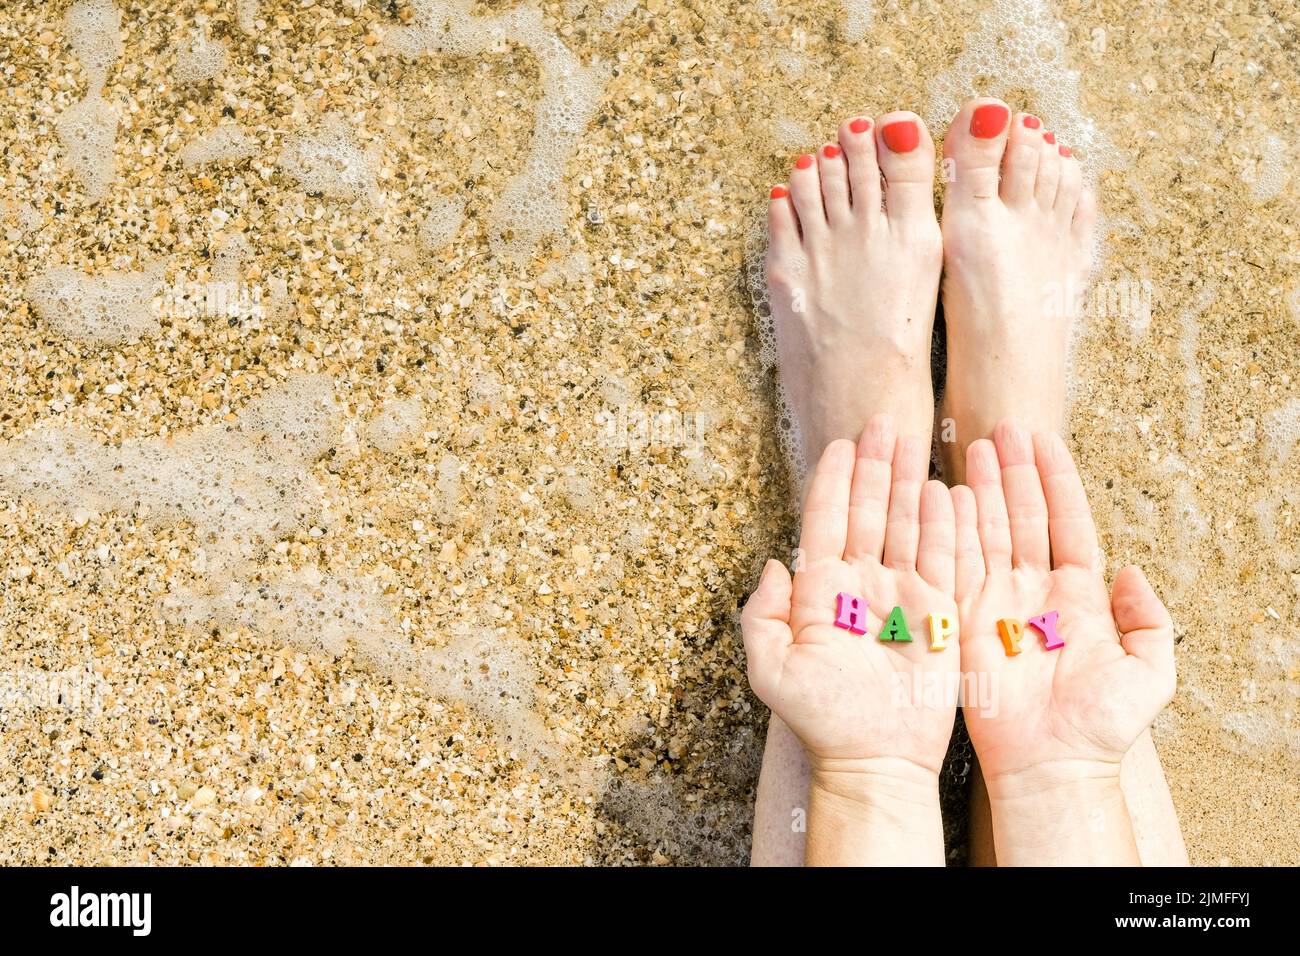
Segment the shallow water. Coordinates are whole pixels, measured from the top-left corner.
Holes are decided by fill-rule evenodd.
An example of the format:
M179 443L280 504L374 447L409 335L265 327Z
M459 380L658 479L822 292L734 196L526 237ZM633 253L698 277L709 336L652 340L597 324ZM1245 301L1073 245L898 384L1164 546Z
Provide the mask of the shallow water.
M746 280L762 199L795 153L825 141L845 114L915 107L940 135L957 101L978 90L1041 114L1099 179L1107 225L1087 322L1076 344L1070 429L1112 564L1143 563L1179 621L1180 692L1155 729L1194 862L1292 863L1297 854L1297 601L1300 597L1297 222L1298 13L1288 5L991 2L825 3L420 3L91 2L65 24L66 4L18 0L0 11L7 95L0 103L0 382L1 675L0 795L11 812L0 846L3 861L742 861L766 713L747 691L735 611L766 556L787 553L795 535L771 377ZM146 310L136 282L162 275Z

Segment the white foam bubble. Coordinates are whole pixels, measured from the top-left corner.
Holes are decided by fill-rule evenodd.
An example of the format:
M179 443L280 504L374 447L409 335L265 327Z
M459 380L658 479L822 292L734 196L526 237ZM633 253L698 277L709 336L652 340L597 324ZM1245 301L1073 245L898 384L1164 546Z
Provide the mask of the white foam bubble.
M617 26L638 7L639 0L608 0L601 12L600 21L603 29L610 30Z
M445 646L428 650L414 647L399 625L397 609L379 577L350 570L323 572L312 566L303 569L244 572L237 576L220 577L203 588L180 588L162 600L160 608L164 618L191 629L238 628L304 652L331 657L352 656L359 667L403 685L416 687L445 702L462 704L493 724L496 732L529 759L552 755L550 736L537 710L538 671L517 639L506 633L460 625Z
M982 11L977 32L967 37L965 49L951 67L934 78L929 87L930 98L926 120L933 129L946 128L963 100L976 95L1003 96L1017 89L1030 89L1036 98L1037 109L1062 142L1068 143L1087 157L1089 174L1114 165L1114 155L1097 125L1082 111L1079 73L1066 63L1068 32L1044 0L997 0Z
M109 345L120 344L156 334L161 326L152 302L162 286L164 271L163 263L156 263L143 270L130 272L108 272L97 275L86 274L66 266L53 267L33 278L28 284L27 293L38 314L58 332L71 338L93 344Z
M1289 151L1286 143L1280 136L1269 134L1265 139L1261 147L1261 153L1254 180L1251 185L1251 199L1257 203L1268 202L1280 194L1284 187L1289 175Z
M1179 319L1179 353L1184 365L1184 379L1187 390L1187 396L1183 410L1184 434L1189 438L1196 438L1201 432L1205 397L1204 379L1200 372L1196 354L1200 330L1199 317L1218 299L1218 287L1216 282L1207 282L1198 292L1192 303L1181 312Z
M792 79L802 78L809 68L811 62L807 56L798 51L783 47L776 50L774 54L775 62L783 74Z
M242 572L237 576L220 576L203 588L179 588L162 601L161 609L165 618L192 629L206 630L216 625L226 628L241 628L278 640L300 651L337 657L353 649L362 664L385 675L401 679L403 658L399 645L392 645L393 635L400 635L391 603L377 579L354 573L323 573L312 566L294 571Z
M874 20L875 12L875 5L874 0L843 0L846 18L845 29L845 37L849 42L858 43L864 40Z
M421 241L428 248L437 249L449 243L459 231L464 218L465 200L459 196L440 196L431 201L426 209L420 232Z
M365 427L365 439L375 449L386 454L395 454L407 445L419 439L425 427L426 422L422 404L418 398L389 399Z
M505 632L461 626L445 645L425 655L416 662L420 683L436 697L462 701L477 712L486 716L516 745L535 756L545 756L551 752L550 735L538 713L539 703L536 692L540 675L517 638Z
M1264 421L1264 430L1267 437L1270 454L1279 465L1284 465L1289 461L1295 445L1300 439L1300 399L1291 399L1283 405L1267 414Z
M40 429L0 445L0 495L73 516L116 511L155 521L192 523L204 552L206 578L196 586L177 588L159 603L164 618L193 629L242 628L262 638L314 653L335 656L351 653L360 666L449 702L461 702L481 715L528 758L550 754L550 735L536 709L537 672L523 644L511 634L457 624L445 646L420 650L408 638L386 579L354 568L324 571L314 566L293 569L266 564L275 542L309 527L328 524L324 490L311 473L313 464L340 441L345 429L331 383L323 376L297 375L245 405L233 422L202 426L168 438L129 438L115 445L77 428ZM387 406L399 432L408 432L416 410L407 402ZM442 478L459 471L459 462L449 454L440 465L440 494L449 490Z
M746 232L743 284L752 304L755 317L755 327L759 342L758 359L762 370L779 369L779 354L765 268L767 233L765 220L761 214L755 214ZM807 477L807 468L803 438L787 391L778 374L776 390L776 421L778 446L794 479L795 489L801 489Z
M185 145L179 153L184 166L191 169L211 163L236 162L254 155L257 151L257 142L248 132L233 124L224 124L213 128Z
M815 134L807 124L785 115L779 115L772 122L773 137L780 146L787 149L807 149L816 139Z
M527 255L542 238L563 232L566 192L561 188L568 160L595 111L608 73L600 64L584 67L562 41L545 27L540 10L532 6L518 6L495 16L473 16L470 0L413 0L413 24L388 31L383 47L409 58L436 52L459 56L477 56L506 48L509 42L526 47L536 57L541 75L541 92L535 108L531 148L521 167L496 200L490 219L490 241L494 252L517 260Z
M217 544L219 553L253 555L278 537L320 520L322 492L307 467L330 447L338 435L337 410L328 381L318 376L299 375L244 407L233 424L206 425L170 438L131 438L113 446L77 429L40 429L0 446L0 488L54 510L131 511L143 505L152 514L193 523L204 539Z
M236 284L241 281L246 264L252 258L253 250L251 245L242 233L235 233L226 237L218 244L213 257L212 275L215 280L222 283Z
M358 143L355 133L341 113L328 113L310 130L287 137L279 158L279 164L282 171L296 180L305 191L350 201L373 201L376 195L374 160Z
M69 8L65 17L65 28L75 54L90 78L90 89L97 92L103 87L108 71L122 54L120 34L122 20L120 12L110 0L81 0Z
M439 459L436 485L437 495L436 505L439 516L444 523L449 524L458 516L461 484L460 474L461 462L454 454L447 452Z
M246 34L252 34L256 28L256 17L259 5L259 0L236 0L236 21L240 30Z
M1300 662L1300 652L1285 621L1279 620L1271 625L1252 626L1246 658L1250 661L1250 670L1241 680L1239 691L1230 709L1221 719L1220 725L1255 753L1272 752L1294 755L1300 754L1300 728L1295 719L1300 696L1294 677Z
M92 88L83 99L60 114L55 123L57 133L63 146L72 173L82 184L87 200L96 203L106 196L114 174L114 150L119 120L117 112L103 97L98 88Z
M178 84L198 84L216 79L226 67L228 60L227 46L220 40L212 40L202 33L197 33L189 44L180 46L177 52L177 60L173 76Z

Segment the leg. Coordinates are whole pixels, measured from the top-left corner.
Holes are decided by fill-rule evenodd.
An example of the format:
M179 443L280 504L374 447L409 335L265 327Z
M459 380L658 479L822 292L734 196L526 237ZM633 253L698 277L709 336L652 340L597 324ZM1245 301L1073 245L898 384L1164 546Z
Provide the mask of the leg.
M855 439L872 414L885 412L893 416L901 436L930 436L933 425L933 395L929 369L930 345L942 255L940 234L933 207L934 146L925 126L914 113L896 112L872 120L858 117L840 127L838 142L797 160L788 185L774 188L769 209L769 246L766 267L777 339L782 387L793 411L807 462L815 462L827 444L837 438ZM799 865L804 859L804 835L800 823L806 814L809 770L797 737L774 716L770 721L756 804L752 859L756 865Z
M964 104L945 139L944 152L954 171L947 189L942 223L945 263L943 298L948 340L947 373L941 415L955 424L956 440L942 446L946 475L952 483L963 481L967 445L991 434L995 422L1010 415L1032 430L1061 430L1064 425L1068 343L1083 288L1092 264L1092 235L1097 206L1092 191L1084 185L1079 164L1034 115L1012 114L999 100L977 99ZM1121 781L1144 865L1186 865L1187 857L1169 791L1148 731L1136 743L1122 764ZM971 830L972 862L993 863L986 795L978 784L972 791Z

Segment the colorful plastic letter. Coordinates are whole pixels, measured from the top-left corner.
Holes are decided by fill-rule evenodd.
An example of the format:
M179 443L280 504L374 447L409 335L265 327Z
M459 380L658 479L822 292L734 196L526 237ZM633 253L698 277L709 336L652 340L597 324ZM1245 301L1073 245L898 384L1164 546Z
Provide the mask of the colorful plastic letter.
M1016 619L1002 619L997 622L997 627L1007 656L1014 656L1021 653L1020 641L1023 634L1023 625Z
M1058 611L1052 610L1031 618L1027 621L1027 625L1035 628L1042 634L1045 640L1045 650L1053 650L1062 647L1064 642L1057 632L1056 625L1059 615Z
M837 616L834 625L848 630L852 633L860 635L866 633L866 610L869 603L862 599L841 591L837 596Z
M933 612L929 616L931 641L929 649L933 651L943 650L947 647L946 638L952 635L956 629L955 623L950 615Z
M885 622L879 637L880 641L911 642L912 638L908 629L901 607L896 606L891 612Z

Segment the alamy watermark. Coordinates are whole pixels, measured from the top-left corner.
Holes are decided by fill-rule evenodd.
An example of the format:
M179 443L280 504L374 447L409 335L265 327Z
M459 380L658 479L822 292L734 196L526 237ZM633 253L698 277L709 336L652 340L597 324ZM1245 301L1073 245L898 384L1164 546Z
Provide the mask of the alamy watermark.
M602 440L606 447L638 453L663 449L676 450L686 457L696 457L704 452L707 440L708 417L705 413L667 409L640 408L635 406L620 405L614 408L601 410L595 417L595 423L601 430Z
M49 671L37 668L24 668L0 672L0 723L4 720L5 714L57 709L87 717L98 717L102 712L105 680L88 665L56 671Z

